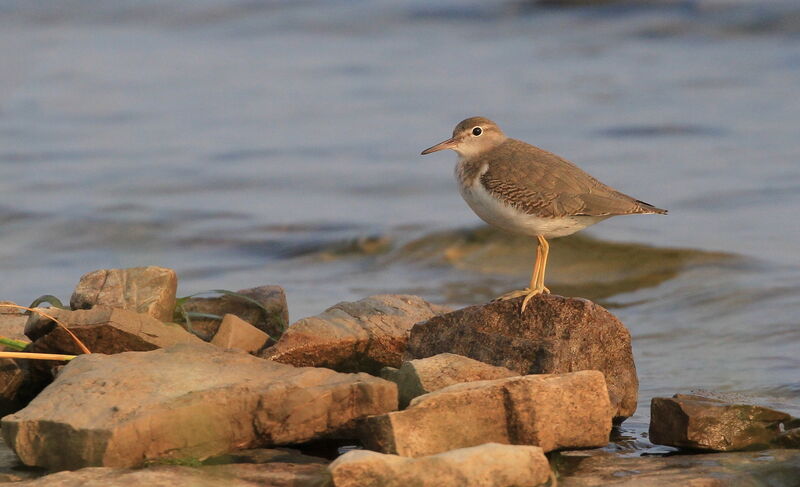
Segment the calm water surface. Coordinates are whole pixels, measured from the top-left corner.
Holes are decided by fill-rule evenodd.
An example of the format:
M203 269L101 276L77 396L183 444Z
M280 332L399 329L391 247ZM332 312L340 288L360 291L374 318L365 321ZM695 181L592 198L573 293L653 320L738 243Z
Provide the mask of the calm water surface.
M447 137L457 121L479 113L497 120L507 133L563 155L614 187L671 211L669 216L619 217L590 228L588 237L553 241L552 291L593 298L612 309L632 331L641 387L640 411L623 428L635 452L649 446L644 437L650 397L697 389L731 392L800 414L800 258L800 6L796 2L715 0L565 9L536 8L522 2L425 1L194 2L126 1L110 4L73 0L52 5L10 0L0 5L0 298L26 303L45 293L67 298L81 274L97 268L160 265L178 270L181 295L216 288L239 289L269 283L286 287L292 319L314 314L335 303L381 292L409 292L455 306L477 303L528 282L534 242L486 231L459 197L452 176L453 154L418 157L419 151Z

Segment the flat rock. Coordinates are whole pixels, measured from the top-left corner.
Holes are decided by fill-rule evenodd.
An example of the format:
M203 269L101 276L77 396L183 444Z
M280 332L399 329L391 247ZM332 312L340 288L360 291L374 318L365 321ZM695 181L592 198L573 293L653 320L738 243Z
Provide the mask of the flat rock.
M232 314L247 322L275 339L281 336L289 323L288 308L284 289L280 286L274 285L267 285L235 291L236 294L250 298L246 299L233 295L225 294L221 296L207 298L193 297L185 301L182 306L185 311L220 316ZM197 318L191 319L192 331L205 340L210 341L217 331L221 324L220 320Z
M612 425L612 409L603 375L597 371L582 371L573 373L550 375L533 375L458 384L415 398L407 409L368 418L361 430L361 440L367 448L388 453L412 457L430 455L453 449L473 446L488 442L534 445L539 446L546 452L566 448L598 447L607 445Z
M550 294L533 297L524 313L520 314L521 298L468 307L433 318L412 327L405 359L419 359L447 352L466 356L489 364L505 367L522 375L560 373L582 370L599 370L605 375L616 422L620 422L634 413L637 405L638 381L631 346L630 333L619 320L601 306L584 299L570 298Z
M35 480L13 483L14 487L169 487L181 486L202 487L333 487L325 465L308 464L270 463L268 464L239 464L197 467L175 466L158 466L135 470L98 467L55 473Z
M414 398L443 388L454 384L482 380L489 380L517 376L518 374L504 367L493 366L485 363L455 354L445 353L422 359L413 360L404 362L399 369L385 368L380 371L382 377L398 384L400 408L405 408Z
M597 455L587 456L582 452L570 452L560 454L553 462L559 466L558 487L757 487L761 486L780 487L796 487L800 476L800 452L793 450L769 450L757 452L739 452L665 456L623 457L615 455Z
M336 487L406 487L411 486L426 487L532 487L540 485L547 481L551 474L549 463L541 448L533 446L518 446L490 443L472 447L453 450L435 455L416 458L410 458L362 450L349 451L328 466Z
M652 443L690 449L720 451L731 451L749 449L764 449L777 438L781 431L781 424L786 424L792 419L790 415L766 407L744 404L735 404L712 398L694 395L677 394L671 398L653 398L651 402L651 418L649 432L649 438Z
M176 300L177 276L173 270L161 267L150 266L124 269L103 269L90 272L82 276L73 293L70 301L71 309L89 309L98 305L115 308L120 308L150 315L159 321L172 321Z
M112 354L127 351L145 351L181 343L202 343L202 340L187 332L179 325L162 322L147 314L137 313L129 310L97 306L91 309L71 311L52 308L47 310L48 314L62 322L94 353ZM31 317L26 328L29 337L35 340L29 351L44 353L62 353L77 354L81 353L80 349L66 332L52 321L41 317Z
M158 458L205 458L243 448L297 443L338 434L350 434L361 418L394 410L397 406L396 385L366 374L342 374L327 369L299 368L260 359L242 352L221 349L201 342L147 352L130 352L113 355L82 355L69 362L55 380L24 409L2 419L3 438L25 464L53 469L74 469L90 466L130 467Z
M250 353L254 353L260 350L270 339L269 335L251 325L251 324L232 314L226 314L223 319L217 332L211 342L212 344L222 348L230 348L244 351Z
M431 304L419 297L407 295L377 295L353 302L342 302L328 309L320 315L302 319L291 325L276 344L263 352L262 357L298 366L325 367L344 372L363 371L377 374L383 366L397 367L401 365L410 329L417 322L429 319L446 310Z

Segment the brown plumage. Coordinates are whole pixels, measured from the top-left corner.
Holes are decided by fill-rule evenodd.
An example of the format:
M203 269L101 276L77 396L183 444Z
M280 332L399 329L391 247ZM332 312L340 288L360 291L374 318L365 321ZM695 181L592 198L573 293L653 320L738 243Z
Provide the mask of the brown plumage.
M509 138L500 144L476 157L470 159L465 163L467 173L477 175L483 166L489 167L479 178L482 185L495 197L526 213L543 217L588 216L606 216L655 213L666 214L666 210L658 208L624 194L602 183L572 163L554 154L519 140Z
M612 216L631 214L666 214L667 211L626 195L602 183L570 162L552 153L518 140L507 137L494 122L483 117L473 117L458 123L451 138L423 151L422 155L450 148L459 154L456 175L462 196L477 215L487 222L508 231L537 237L539 244L536 261L529 288L504 295L500 300L523 296L522 311L533 296L550 291L543 285L549 249L547 239L569 235Z

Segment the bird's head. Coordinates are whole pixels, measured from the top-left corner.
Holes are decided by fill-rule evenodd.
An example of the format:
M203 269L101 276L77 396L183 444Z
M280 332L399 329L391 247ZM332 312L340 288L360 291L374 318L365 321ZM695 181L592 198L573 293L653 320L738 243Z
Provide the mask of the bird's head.
M493 148L506 140L507 137L495 123L488 119L483 117L471 117L460 122L453 131L452 137L421 152L424 155L446 149L451 149L458 153L462 158L471 158L481 154Z

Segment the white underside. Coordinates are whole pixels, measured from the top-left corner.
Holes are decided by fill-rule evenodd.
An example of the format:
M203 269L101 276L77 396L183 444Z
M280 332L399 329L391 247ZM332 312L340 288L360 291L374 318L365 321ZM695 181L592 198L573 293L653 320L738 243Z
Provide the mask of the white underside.
M547 238L564 237L609 217L576 216L552 218L546 218L530 215L503 203L483 188L477 178L475 184L468 187L459 184L461 195L474 212L482 219L488 223L510 232L533 236L543 236Z

